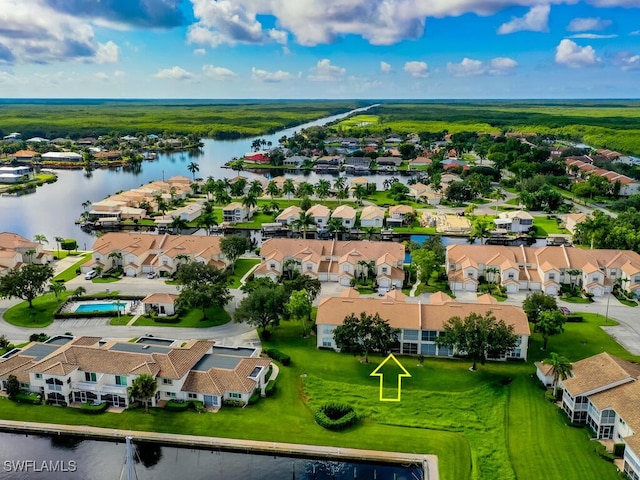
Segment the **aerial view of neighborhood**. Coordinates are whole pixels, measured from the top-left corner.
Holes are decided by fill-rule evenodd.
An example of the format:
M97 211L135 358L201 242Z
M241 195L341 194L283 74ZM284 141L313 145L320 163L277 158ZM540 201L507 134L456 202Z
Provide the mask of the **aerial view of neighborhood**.
M0 131L0 479L201 479L406 480L640 480L640 99L640 13L637 1L330 0L270 1L233 0L28 1L0 0Z

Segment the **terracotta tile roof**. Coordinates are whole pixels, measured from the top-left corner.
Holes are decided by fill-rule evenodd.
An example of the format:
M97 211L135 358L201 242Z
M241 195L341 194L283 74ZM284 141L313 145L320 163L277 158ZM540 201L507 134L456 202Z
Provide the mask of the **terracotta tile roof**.
M392 217L396 216L396 217L405 215L405 214L413 212L413 208L407 205L397 205L389 207L389 215Z
M430 295L429 299L429 303L432 305L441 305L452 302L453 302L457 301L455 300L444 292L435 292Z
M153 293L146 296L142 301L144 303L154 303L173 304L177 299L179 295L167 293Z
M356 210L348 205L340 205L331 213L331 218L339 218L343 219L346 218L348 219L355 218L356 214Z
M498 303L497 299L491 295L489 293L478 296L477 300L478 304L491 305L497 305Z
M218 368L212 368L205 372L197 371L190 371L184 384L181 390L187 392L196 392L220 396L226 392L249 393L253 392L257 385L257 381L249 377L255 367L260 366L267 369L270 364L270 360L265 358L243 358L233 370Z
M563 388L569 392L572 396L583 395L598 389L602 389L613 384L617 384L631 381L640 377L640 365L626 361L605 352L579 361L574 363L572 369L572 377L567 379L562 382Z
M325 206L320 204L316 204L309 208L306 212L306 214L315 217L328 217L330 214L330 210L329 208Z
M363 208L360 216L361 220L369 220L377 218L384 218L386 210L380 207L371 205Z

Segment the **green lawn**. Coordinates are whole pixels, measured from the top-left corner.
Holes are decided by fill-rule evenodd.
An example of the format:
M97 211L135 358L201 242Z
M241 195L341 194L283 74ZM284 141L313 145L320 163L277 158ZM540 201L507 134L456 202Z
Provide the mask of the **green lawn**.
M231 284L230 282L229 288L233 289L237 289L241 287L240 281L245 274L253 267L261 262L261 259L245 259L241 258L236 261L234 273L229 277Z
M91 279L92 283L96 283L100 284L107 283L113 283L118 281L122 278L118 277L114 277L108 276L110 277L98 277Z
M203 311L200 309L193 309L189 311L181 317L180 322L176 323L165 323L157 322L150 318L140 317L133 325L138 326L175 327L186 328L205 328L222 325L227 323L232 319L229 315L223 308L217 307L210 307L206 309L207 315L207 319L203 319Z
M65 282L69 280L73 279L77 277L76 270L78 269L91 258L92 253L88 253L82 255L81 259L72 266L68 268L53 278L53 281L63 281Z
M115 317L110 320L109 324L113 326L124 326L128 324L128 322L134 317L131 315L120 315L119 317Z
M548 218L545 216L535 216L534 219L534 226L537 227L537 237L545 237L551 234L565 234L569 232L566 229L560 226L557 222L555 218Z
M389 196L389 192L386 190L377 190L374 194L365 196L365 199L374 203L380 206L391 206L400 204L404 205L408 205L414 208L429 208L429 205L423 203L419 203L412 200L412 197L407 197L407 199L401 202L398 202Z
M29 308L28 302L24 301L8 309L4 314L4 320L13 325L30 328L39 328L49 326L53 321L53 313L58 307L72 292L61 292L57 301L53 293L48 293L33 300L33 308Z

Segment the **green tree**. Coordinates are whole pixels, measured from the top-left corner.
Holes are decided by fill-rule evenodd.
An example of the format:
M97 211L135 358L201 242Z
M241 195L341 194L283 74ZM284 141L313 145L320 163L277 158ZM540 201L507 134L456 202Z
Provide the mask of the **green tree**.
M540 314L534 328L534 331L539 332L543 339L543 350L547 349L549 337L564 332L564 324L567 318L558 310L543 310Z
M206 319L207 317L207 308L212 306L223 307L230 301L231 297L228 287L228 279L225 272L213 266L197 262L190 262L181 266L177 271L175 277L178 284L179 293L178 306L186 308L198 308L202 310Z
M191 162L187 167L188 171L192 173L192 177L195 182L195 175L198 171L199 173L199 167L198 163L194 162Z
M286 310L291 317L301 320L303 328L303 337L307 336L306 322L311 320L312 305L307 291L304 289L292 292L286 305Z
M49 290L54 293L56 300L59 300L59 296L62 292L66 291L66 287L64 283L62 282L52 282L49 287Z
M357 184L353 189L353 194L354 198L356 198L358 204L361 204L362 199L363 199L366 194L366 190L365 186L361 184Z
M71 295L72 298L76 299L80 297L85 294L86 294L86 288L82 286L80 286L75 289L75 291L74 289Z
M248 194L253 196L257 198L258 197L262 195L263 191L262 183L258 180L257 179L250 182Z
M318 198L322 200L327 198L329 195L331 186L329 181L324 179L320 179L316 185L315 188L316 194Z
M243 195L246 187L247 185L247 180L244 178L236 178L236 180L232 183L231 184L229 188L232 196L235 197L239 197Z
M463 319L458 316L450 318L444 325L444 333L436 338L437 345L452 348L456 352L463 353L474 362L471 370L477 370L477 361L484 365L487 357L494 358L507 353L517 347L518 336L514 334L512 325L506 325L503 320L498 321L489 310L483 315L473 312Z
M297 196L302 197L308 197L313 195L314 193L314 189L313 185L307 182L301 182L298 187L296 192Z
M296 190L295 185L292 179L288 178L283 182L283 188L282 186L283 193L287 196L289 200L291 199L291 195L295 193Z
M555 297L546 294L542 292L532 292L524 299L522 307L528 318L529 322L533 323L537 323L542 312L549 311L558 310L557 302Z
M250 193L248 193L242 200L242 205L246 208L248 212L248 216L251 217L252 212L255 208L257 205L258 201L256 196Z
M473 238L481 238L481 244L484 244L484 239L489 237L492 225L490 219L483 217L478 217L473 221L472 228L470 236Z
M7 377L6 386L6 391L9 399L14 399L20 392L20 384L16 376L11 374Z
M3 335L0 335L0 349L7 349L10 343L10 342L6 335L5 334L1 334Z
M277 286L276 288L264 287L259 287L250 293L240 303L234 313L234 321L239 322L243 322L253 326L262 328L263 332L267 330L269 326L278 324L285 312L285 308L288 298L283 286Z
M172 216L172 220L169 224L169 228L171 228L173 232L177 232L179 234L188 227L188 224L186 220L179 216Z
M279 187L278 186L275 181L274 182L273 180L269 182L267 186L266 193L271 196L272 199L280 195L281 192Z
M249 244L247 237L240 235L233 235L224 237L220 241L220 247L222 252L227 258L229 260L232 271L235 271L235 264L238 258L248 250Z
M58 258L60 257L60 253L61 243L64 242L64 238L62 237L57 236L56 235L55 240L57 244L58 250Z
M149 401L155 394L158 387L156 379L152 375L142 373L133 380L131 385L128 389L130 397L143 401L145 405L145 412L148 413L149 409Z
M46 244L50 243L44 234L37 234L35 235L34 236L34 241L36 241L41 245L44 243L48 243Z
M560 380L564 380L568 378L571 372L572 366L567 358L554 352L550 352L550 358L543 360L543 364L551 366L551 372L553 376L553 397L556 398L557 387Z
M197 222L198 226L203 227L206 229L208 235L210 234L213 227L218 225L215 216L211 213L205 213L198 218Z
M8 273L0 278L0 298L7 298L16 297L28 301L29 308L33 308L32 302L34 298L44 293L47 282L55 275L52 267L48 265L41 265L27 264L20 267L14 268L8 271Z
M385 354L389 352L393 344L398 341L400 329L392 328L389 324L387 320L382 319L378 313L372 315L362 311L358 317L353 313L344 318L343 324L335 328L333 335L336 344L340 350L358 355L364 356L365 364L369 361L368 357L370 353L378 353Z
M288 296L290 296L294 291L305 290L310 302L313 302L319 295L321 288L321 283L317 278L313 278L308 275L300 273L298 270L294 269L289 272L289 278L283 278L282 283Z
M301 211L298 219L293 222L294 226L298 229L301 229L304 233L304 239L308 238L306 234L308 227L315 225L314 219L312 215L305 213L307 212Z
M66 251L68 252L73 250L77 250L78 246L77 242L75 239L67 238L69 239L64 239L61 243L61 248Z
M421 281L428 285L434 271L436 271L441 264L438 259L436 252L424 248L420 248L411 252L411 257L413 261L420 270Z

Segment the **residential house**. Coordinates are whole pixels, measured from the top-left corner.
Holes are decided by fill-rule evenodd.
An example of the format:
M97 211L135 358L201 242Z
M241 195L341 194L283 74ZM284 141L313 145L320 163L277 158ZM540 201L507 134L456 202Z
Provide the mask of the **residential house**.
M376 159L376 162L379 167L398 167L402 164L402 160L399 153L396 149L390 149L386 151L389 152L391 156L381 156ZM397 155L394 154L397 153Z
M251 216L251 212L249 208L244 206L241 202L232 202L223 208L223 222L243 222L248 221Z
M299 219L302 212L301 208L295 205L292 205L283 210L283 212L278 215L275 219L278 224L290 226L291 224Z
M625 443L622 469L630 479L637 480L640 476L640 400L640 365L619 358L605 352L573 363L570 377L559 382L562 392L562 408L573 423L587 423L597 439L609 439L616 443ZM538 377L548 386L552 384L551 373L547 365L536 363Z
M527 212L520 210L517 211L513 211L501 212L494 221L497 228L506 230L507 232L526 233L533 227L533 216Z
M409 206L405 205L394 205L389 208L389 215L386 221L388 227L398 226L402 226L406 215L413 212L413 208Z
M315 169L322 171L339 171L342 161L342 157L338 155L333 155L329 156L323 156L317 159L315 163Z
M270 158L268 152L264 151L259 151L257 152L252 152L246 153L242 159L245 163L260 164L266 164L270 163Z
M6 232L0 233L0 275L6 274L9 269L14 268L26 263L39 264L39 265L48 264L53 260L53 255L49 252L44 251L44 246L40 243L31 241L26 238L14 233Z
M355 178L354 178L349 181L351 191L352 190L354 190L357 185L362 185L366 188L369 183L372 183L371 180L365 177L357 177Z
M0 183L20 183L26 181L30 178L33 173L31 167L25 166L20 166L12 167L8 166L0 167Z
M573 214L567 214L564 220L565 228L572 234L576 234L576 228L578 224L583 222L588 219L591 218L591 214L579 213Z
M312 217L317 229L326 228L331 212L329 208L325 206L320 204L316 204L311 207L307 210L306 214Z
M345 318L351 314L358 315L362 312L373 315L378 314L393 327L401 330L398 341L391 350L396 353L414 355L418 354L443 357L450 357L458 353L449 348L436 345L436 338L444 332L444 325L451 317L458 316L463 318L472 313L484 314L489 311L498 319L514 327L514 332L518 337L518 347L499 359L526 359L530 334L529 326L526 315L520 307L516 306L500 304L483 305L459 303L447 296L432 295L434 302L429 304L415 303L408 303L402 293L392 291L383 298L366 298L353 295L347 290L340 297L326 297L320 300L317 313L317 347L337 349L333 334L336 327L343 324Z
M362 275L368 275L371 269L375 270L376 282L380 288L402 287L404 279L403 265L405 256L403 244L386 242L319 240L275 238L264 242L260 252L263 261L254 272L255 277L265 277L276 279L288 270L293 269L324 282L336 282L348 287L352 280Z
M370 205L363 208L361 214L360 218L360 222L362 227L371 227L382 228L384 225L384 221L386 210L380 207L374 205Z
M629 196L640 192L640 182L627 176L596 167L593 165L575 157L568 157L566 160L567 173L571 174L575 174L577 178L585 178L591 175L596 175L604 177L612 183L619 183L620 187L619 195L624 196Z
M50 142L50 140L42 137L33 137L31 138L30 138L25 141L26 143L35 144L49 144Z
M459 169L466 170L470 169L468 163L457 159L458 158L450 158L442 161L443 168L445 171L450 170L454 170ZM452 149L452 150L455 156L455 149Z
M28 162L32 161L34 156L38 153L30 150L19 150L13 154L9 154L9 158L12 159L19 161Z
M359 147L359 138L349 137L347 138L343 138L340 143L343 148L351 149L355 149Z
M85 337L57 336L44 343L32 342L8 356L0 357L0 379L4 390L9 376L14 374L24 389L41 395L50 403L60 405L90 402L104 402L113 407L127 407L134 399L128 389L140 374L151 375L157 382L157 392L151 399L151 406L157 406L160 401L175 400L182 401L195 400L202 401L205 406L217 409L227 400L232 399L247 402L254 392L264 393L271 360L258 357L258 350L253 348L232 349L214 346L214 342L202 340L190 340L186 342L167 340L169 345L146 342L144 337L135 343L103 340L98 337Z
M372 159L368 157L346 157L344 161L345 171L348 173L369 172Z
M432 159L427 157L421 156L409 161L409 168L418 167L426 167L431 165L432 163Z
M495 282L504 286L510 294L519 291L542 291L551 295L559 294L562 285L576 285L599 298L611 290L614 284L619 283L622 289L640 294L640 254L627 250L587 250L565 246L529 247L518 247L483 245L452 245L447 247L446 258L446 267L450 288L454 291L463 290L476 292L480 278L495 275Z
M295 156L287 157L283 160L283 165L293 167L299 167L306 162L310 161L309 157L296 155Z
M83 160L83 156L81 154L74 152L46 152L41 157L43 161L66 162L79 162Z
M146 296L142 301L144 308L146 314L153 313L163 316L172 315L176 314L175 305L179 295L174 294L165 293L153 293Z
M117 266L121 266L127 276L133 277L153 272L162 277L170 276L175 273L180 263L188 260L208 264L224 270L229 264L228 260L220 250L220 237L181 235L152 235L132 233L110 232L98 238L93 246L92 258L80 268L83 274L97 267L107 269Z
M346 205L339 205L331 214L331 218L335 218L340 219L344 228L350 229L355 227L356 219L356 211L353 207Z

